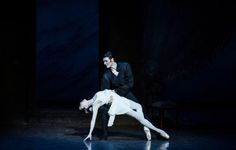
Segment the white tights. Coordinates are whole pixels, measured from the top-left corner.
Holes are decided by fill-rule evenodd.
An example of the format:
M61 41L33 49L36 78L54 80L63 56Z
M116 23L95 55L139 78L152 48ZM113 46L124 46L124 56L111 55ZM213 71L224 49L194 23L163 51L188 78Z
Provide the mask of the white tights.
M132 110L133 108L133 110L126 113L128 115L136 119L143 125L146 127L151 129L161 134L165 134L166 133L162 130L158 128L157 128L150 122L146 119L145 120L143 112L142 110L142 106L139 104L132 101L130 101L130 106Z

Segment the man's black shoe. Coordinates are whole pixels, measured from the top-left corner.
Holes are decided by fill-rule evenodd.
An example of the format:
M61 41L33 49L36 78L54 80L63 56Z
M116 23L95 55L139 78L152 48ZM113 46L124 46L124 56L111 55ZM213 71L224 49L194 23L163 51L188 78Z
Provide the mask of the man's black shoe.
M103 135L101 138L101 140L107 140L108 136L107 135Z

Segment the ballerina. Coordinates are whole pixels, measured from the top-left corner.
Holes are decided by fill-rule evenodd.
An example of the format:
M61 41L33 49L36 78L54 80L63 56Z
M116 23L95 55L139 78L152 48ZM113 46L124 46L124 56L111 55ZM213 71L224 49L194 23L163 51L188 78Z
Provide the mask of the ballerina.
M88 136L83 140L85 141L88 139L92 140L92 133L95 126L96 119L98 110L102 105L106 104L110 105L109 111L108 112L109 116L108 125L106 126L110 127L113 125L115 118L116 115L119 115L126 114L136 119L143 125L144 125L144 131L146 135L147 140L151 140L151 134L149 129L151 129L155 131L160 134L163 138L168 139L169 139L169 135L164 131L156 127L146 119L144 117L143 110L142 112L142 107L140 104L121 96L120 96L112 90L104 89L106 90L100 91L99 91L94 95L92 99L88 100L84 99L84 100L80 102L79 110L85 109L92 108L93 113L90 125L90 130Z

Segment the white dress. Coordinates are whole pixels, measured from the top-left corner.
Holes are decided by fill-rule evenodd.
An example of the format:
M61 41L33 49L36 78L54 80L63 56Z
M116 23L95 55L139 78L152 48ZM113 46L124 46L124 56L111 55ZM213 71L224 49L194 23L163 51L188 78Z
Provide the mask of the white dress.
M130 100L127 99L127 98L120 96L116 93L111 90L105 89L105 90L97 92L92 99L93 99L94 103L100 102L103 104L101 105L108 104L112 104L111 105L109 109L108 113L110 117L108 122L108 126L112 126L115 118L115 115L119 115L124 114L132 110L130 107ZM112 102L110 103L111 98L112 100Z

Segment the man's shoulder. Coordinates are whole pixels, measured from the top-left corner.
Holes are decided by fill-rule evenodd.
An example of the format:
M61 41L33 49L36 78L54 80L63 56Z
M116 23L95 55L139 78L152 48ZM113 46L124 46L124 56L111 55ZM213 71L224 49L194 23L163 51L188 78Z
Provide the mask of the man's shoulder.
M127 62L120 62L116 63L121 67L124 67L129 66L129 63Z
M122 61L123 62L116 62L119 64L124 65L128 65L130 63L126 62Z

